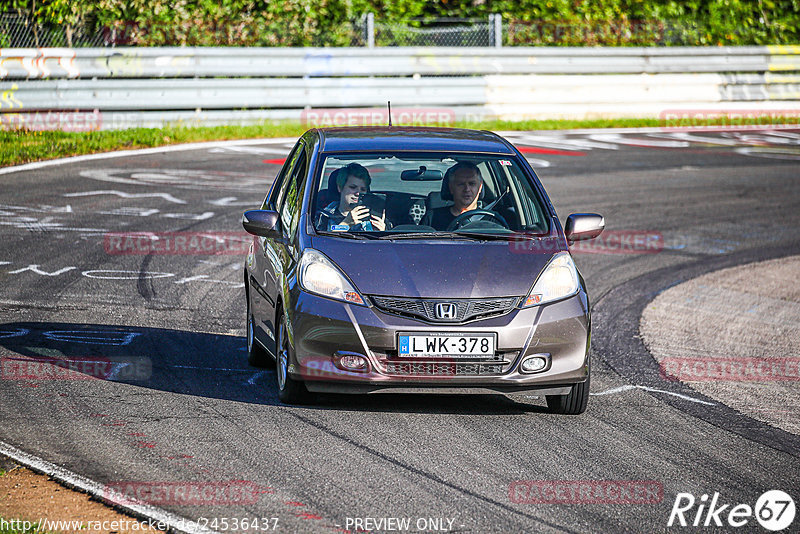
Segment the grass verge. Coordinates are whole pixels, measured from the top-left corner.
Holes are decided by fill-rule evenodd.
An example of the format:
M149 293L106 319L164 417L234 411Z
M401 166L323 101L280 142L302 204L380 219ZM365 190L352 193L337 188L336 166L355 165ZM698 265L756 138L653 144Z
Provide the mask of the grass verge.
M297 122L266 122L258 125L236 126L194 127L179 126L160 128L138 128L125 130L77 132L12 130L0 132L0 167L49 159L117 150L154 147L181 143L254 138L287 137L299 137L307 128ZM658 118L646 119L551 120L460 122L454 126L468 128L501 131L509 131L639 127L653 127L664 126L664 122ZM736 126L759 125L754 121L743 120L733 125L729 122L692 120L691 124L669 124L670 128L713 126ZM784 123L797 125L800 121L797 117L788 117Z

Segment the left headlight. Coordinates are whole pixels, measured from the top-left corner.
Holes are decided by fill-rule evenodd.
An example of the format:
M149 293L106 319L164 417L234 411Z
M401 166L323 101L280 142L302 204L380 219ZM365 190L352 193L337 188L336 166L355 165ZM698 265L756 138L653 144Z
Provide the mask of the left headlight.
M528 307L542 304L564 298L577 292L579 288L579 279L577 270L571 257L568 252L563 252L554 256L544 269L536 281L531 291L521 307Z
M298 270L298 282L305 291L333 299L360 305L366 305L365 300L334 263L319 251L312 249L305 249L300 260Z

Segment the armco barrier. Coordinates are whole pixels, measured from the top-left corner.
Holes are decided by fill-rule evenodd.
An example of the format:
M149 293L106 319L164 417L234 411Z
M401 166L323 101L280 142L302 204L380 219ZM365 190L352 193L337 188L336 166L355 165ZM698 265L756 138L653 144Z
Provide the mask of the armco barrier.
M270 118L299 119L303 108L378 107L390 99L395 106L446 106L459 118L586 118L632 116L657 117L662 110L674 108L730 109L742 103L765 105L767 109L800 109L800 46L756 46L752 47L580 48L295 48L170 48L0 49L0 125L20 124L20 119L10 120L8 115L52 111L90 110L104 116L97 124L104 129L159 125L175 121L208 124L256 122Z
M653 48L562 47L452 48L213 48L205 47L157 48L0 49L0 79L89 78L230 77L303 77L404 76L416 75L429 76L508 74L561 74L755 72L800 70L800 46L754 46L750 47L675 47Z

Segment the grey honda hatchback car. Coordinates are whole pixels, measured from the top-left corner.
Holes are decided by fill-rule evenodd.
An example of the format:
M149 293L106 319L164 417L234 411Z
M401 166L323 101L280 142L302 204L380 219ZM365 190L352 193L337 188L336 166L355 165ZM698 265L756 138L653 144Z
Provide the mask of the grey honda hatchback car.
M570 242L597 237L605 226L601 215L572 214L563 227L533 169L515 147L495 133L457 129L386 127L314 129L305 133L292 149L260 209L244 212L243 227L254 236L244 270L247 306L247 345L250 364L264 366L275 360L279 398L286 403L302 402L310 393L441 392L531 392L545 396L552 412L577 415L586 409L589 390L590 311L585 286L567 247Z

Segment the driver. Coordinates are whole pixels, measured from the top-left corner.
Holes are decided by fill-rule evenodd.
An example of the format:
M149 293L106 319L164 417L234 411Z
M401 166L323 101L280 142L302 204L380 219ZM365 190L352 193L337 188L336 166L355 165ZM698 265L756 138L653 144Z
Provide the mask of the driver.
M427 211L420 224L430 226L439 231L444 231L456 217L468 211L477 209L478 202L483 186L483 180L479 169L474 163L464 161L456 164L447 171L449 175L448 188L454 202L453 206L446 206L432 209Z

